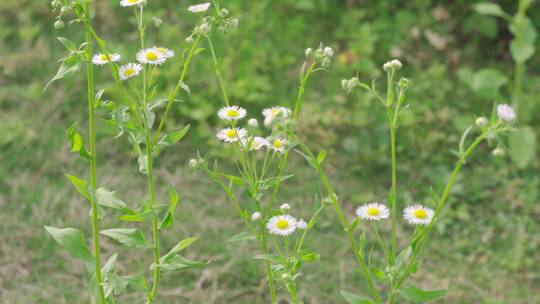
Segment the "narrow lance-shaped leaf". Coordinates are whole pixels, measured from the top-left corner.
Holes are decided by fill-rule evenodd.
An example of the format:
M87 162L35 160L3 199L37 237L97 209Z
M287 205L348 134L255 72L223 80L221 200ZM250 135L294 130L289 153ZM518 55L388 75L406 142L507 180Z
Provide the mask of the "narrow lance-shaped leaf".
M77 177L73 175L66 174L66 175L69 179L78 192L86 199L91 202L92 198L89 188L88 182L85 180Z
M168 146L175 144L181 140L188 132L190 127L190 125L186 125L185 127L178 131L166 134L160 139L154 148L156 151Z
M90 159L90 154L84 143L82 136L77 130L77 122L74 122L67 130L67 135L70 142L70 148L71 152L74 152L79 153L80 157L84 159Z
M179 201L179 197L177 192L173 186L169 185L168 189L169 195L169 206L167 212L165 216L160 224L159 229L164 229L169 227L173 225L174 219L174 215L175 209Z
M111 191L106 189L102 187L99 187L96 191L96 201L99 205L119 210L123 210L128 207L127 206L123 201L116 196L114 191Z
M166 254L160 258L161 263L166 263L175 255L191 245L193 242L197 240L197 238L195 237L191 237L182 240Z
M85 242L84 235L81 231L73 228L57 228L53 227L45 226L45 228L49 234L53 237L58 244L70 253L74 257L87 262L93 262L94 257L88 248Z
M139 229L133 228L118 228L114 229L110 229L99 232L104 235L114 239L127 246L132 247L148 248L150 245L146 239L144 235Z

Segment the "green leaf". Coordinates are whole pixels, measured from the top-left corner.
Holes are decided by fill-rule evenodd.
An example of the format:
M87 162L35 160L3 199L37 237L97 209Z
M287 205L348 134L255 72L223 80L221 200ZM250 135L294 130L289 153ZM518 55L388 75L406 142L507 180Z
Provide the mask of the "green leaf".
M49 234L53 237L58 244L66 250L74 257L87 262L93 262L94 258L92 254L88 248L85 242L84 235L81 231L73 228L58 228L45 226L45 228Z
M66 48L68 51L73 52L77 51L77 46L71 41L64 37L57 37L57 40L63 44Z
M481 14L493 16L500 17L508 19L509 15L497 4L493 3L478 3L474 5L474 10L479 13Z
M161 257L160 262L163 263L161 264L170 262L171 258L175 257L173 256L175 255L191 245L193 242L197 240L197 238L195 237L191 237L182 240L166 254L165 255Z
M46 85L43 90L44 93L47 89L52 83L65 77L68 75L78 72L80 69L80 65L76 56L75 57L74 55L67 58L61 63L59 68L56 74Z
M157 215L155 211L151 209L147 209L139 210L135 211L127 209L121 210L127 214L118 217L119 220L131 222L145 222L150 220L155 216Z
M317 156L317 162L319 165L322 164L322 163L325 159L327 155L327 152L323 151L321 151Z
M443 289L437 290L424 290L417 288L413 286L407 287L401 287L394 292L406 300L417 303L421 303L435 300L444 296L448 291Z
M320 255L318 253L314 252L309 252L302 254L301 259L304 262L308 262L317 261L320 259Z
M190 127L190 125L186 125L185 127L178 131L166 134L160 139L154 148L156 151L168 146L175 144L181 140L188 132Z
M172 225L174 221L174 215L175 209L179 201L179 197L177 192L173 186L169 184L168 188L169 196L169 206L167 212L165 216L160 224L159 229L163 229L172 226Z
M241 241L252 240L256 239L254 236L246 232L242 232L226 239L225 241L228 242L236 242Z
M528 166L535 158L537 147L537 140L535 132L530 126L523 126L514 131L509 137L509 154L513 162L520 168L524 168Z
M365 297L351 293L347 291L343 290L340 291L341 294L349 304L374 304L374 302Z
M534 55L535 49L535 43L537 35L536 29L530 20L526 17L521 16L517 16L513 18L513 19L509 27L510 30L514 36L514 39L511 41L510 46L511 55L515 62L519 63L523 63L530 59Z
M162 271L177 271L195 268L202 268L210 262L204 262L191 260L184 257L180 255L176 255L170 259L168 263L161 264L157 266L153 263L150 267L151 272L158 266Z
M110 229L101 231L100 233L111 238L116 240L125 245L131 247L147 248L151 247L151 246L146 239L143 233L139 229L133 228L116 228L114 229Z
M180 87L189 95L190 95L190 90L189 86L182 81L180 82L179 83Z
M86 199L90 202L92 199L91 192L90 194L89 186L87 181L83 179L81 179L73 175L66 174L66 175L69 179L78 192Z
M84 159L90 159L90 154L83 141L82 136L77 130L77 122L74 122L67 130L67 135L70 142L70 148L71 152L75 152L79 153L80 157Z
M114 191L111 191L106 189L102 187L99 187L96 191L96 200L97 204L102 206L111 208L119 210L123 210L128 207L127 206L123 201L116 196Z

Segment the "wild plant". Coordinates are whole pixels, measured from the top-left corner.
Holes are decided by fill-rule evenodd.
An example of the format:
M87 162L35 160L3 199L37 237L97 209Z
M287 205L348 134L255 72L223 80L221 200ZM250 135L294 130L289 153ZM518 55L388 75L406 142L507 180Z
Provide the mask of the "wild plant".
M432 230L441 216L457 176L478 146L485 141L492 145L497 145L504 140L503 136L512 128L511 124L517 116L510 104L500 104L495 106L489 119L482 116L477 118L474 125L469 126L461 137L458 149L452 152L458 159L450 177L441 193L437 193L434 189L430 189L431 199L426 205L410 202L402 211L403 219L415 228L403 249L400 250L396 232L399 227L398 210L405 204L399 196L397 180L397 157L396 148L397 132L401 115L410 106L406 102L406 93L412 82L402 77L396 81L396 74L402 67L402 63L395 59L384 64L383 68L387 76L387 85L386 96L378 92L374 80L370 85L363 83L356 77L342 80L342 88L348 93L357 87L370 92L386 109L390 143L391 172L390 174L391 186L388 197L388 205L377 202L369 203L359 206L356 212L357 217L351 222L347 221L333 189L329 185L325 174L319 165L317 170L331 198L336 211L357 258L359 265L368 285L370 296L365 297L342 290L342 294L349 303L397 303L402 300L414 302L425 302L437 299L445 295L447 291L443 289L431 290L423 290L410 284L405 284L412 274L416 273L425 257ZM384 261L375 261L371 251L365 250L366 238L364 232L357 243L353 232L362 221L371 228L373 237L385 257ZM378 226L386 219L390 219L390 235L388 241L380 235ZM376 280L387 286L383 294L376 285ZM468 139L475 133L474 139Z
M289 153L298 151L294 127L298 119L306 85L312 73L328 68L334 51L330 48L308 49L299 77L300 81L298 94L292 110L286 106L277 105L266 108L262 111L263 123L259 123L260 119L253 116L249 119L246 109L236 104L231 103L213 42L216 31L226 31L237 24L237 20L231 16L229 11L220 7L218 2L213 2L215 15L204 20L210 29L205 35L212 58L218 83L222 94L223 106L216 115L227 125L216 133L217 139L227 145L225 149L231 152L237 173L224 172L218 167L217 160L211 166L202 156L190 161L190 165L203 171L224 191L248 231L231 237L227 241L257 240L260 244L261 253L253 258L264 261L266 276L271 303L277 303L277 291L283 288L287 291L293 303L301 303L297 295L297 285L301 274L300 269L303 263L318 260L319 254L304 247L304 240L308 233L314 226L318 216L326 205L319 195L314 194L313 205L313 213L305 217L307 221L292 215L291 209L295 204L282 202L278 208L279 194L283 182L294 176L286 174ZM317 161L322 162L325 155L320 155ZM242 124L242 120L247 120L247 124Z
M179 254L197 238L191 237L183 239L163 255L159 237L160 231L173 226L175 210L180 198L173 185L168 186L169 201L166 205L158 203L154 169L155 159L163 149L180 141L189 130L189 124L178 131L166 132L164 129L172 107L176 102L181 89L190 94L189 88L185 83L189 66L194 56L202 50L198 47L203 29L198 26L186 40L187 47L181 52L177 83L166 98L157 98L158 84L155 77L159 72L159 66L174 59L175 51L163 47L147 46L146 30L149 25L160 26L160 18L144 16L146 0L121 0L120 4L123 8L132 10L136 20L139 37L140 49L134 57L135 61L120 66L121 55L108 50L106 42L101 38L92 26L91 0L52 0L53 9L61 11L55 24L57 28L63 27L63 18L73 17L70 23L83 23L85 27L85 41L79 46L65 38L58 38L71 53L64 58L57 74L52 82L78 71L84 65L87 71L90 129L90 149L87 149L82 136L73 124L68 130L72 151L78 153L84 159L90 160L91 182L68 174L70 180L82 196L91 203L91 215L93 227L94 253L89 252L82 232L73 228L46 228L58 243L74 256L86 262L90 275L90 291L93 303L116 303L115 297L122 293L128 286L145 293L146 303L156 303L162 273L203 266L207 263L187 259ZM139 171L146 176L148 195L137 208L132 209L111 190L104 187L97 187L96 176L95 117L98 108L109 115L106 124L118 130L118 137L125 135L138 158ZM151 286L147 282L145 275L136 270L137 274L121 276L114 271L118 254L111 255L107 262L101 267L99 244L99 233L115 240L128 247L151 249L154 257L147 270L152 277ZM118 220L135 223L149 223L152 231L152 244L147 239L143 231L137 228L114 228L100 231L99 220L105 216L105 207L119 213ZM94 91L94 65L105 68L115 84L109 95L115 100L105 100L106 90ZM204 5L187 8L194 13L204 12L208 7ZM164 107L164 111L157 125L158 110ZM94 43L98 46L100 53L94 53Z

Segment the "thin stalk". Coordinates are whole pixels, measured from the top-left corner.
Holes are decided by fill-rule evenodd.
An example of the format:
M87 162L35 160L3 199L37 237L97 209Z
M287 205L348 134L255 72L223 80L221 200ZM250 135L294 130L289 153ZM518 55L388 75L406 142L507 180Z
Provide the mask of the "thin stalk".
M212 41L211 37L207 35L207 39L211 53L214 66L215 72L220 88L224 102L228 107L230 104L229 99L222 74L219 65L218 61ZM271 268L270 261L265 260L265 266L268 284L270 291L272 304L277 303L277 298L274 285L273 278L273 273ZM263 254L268 254L268 246L267 241L266 230L264 226L263 221L261 221L261 245L263 250ZM241 153L241 162L245 169L246 165L242 152ZM231 126L234 127L234 124Z
M96 161L96 157L97 151L96 147L95 124L95 110L94 87L93 65L92 62L93 53L92 32L90 10L90 2L87 2L85 6L85 35L87 46L88 57L87 68L87 82L88 104L89 126L89 138L90 160L91 189L94 193L97 186ZM100 302L104 304L107 303L102 283L103 283L101 269L99 234L99 224L97 203L93 197L91 201L92 215L93 248L95 260L95 272L96 280Z
M396 148L396 133L393 114L394 114L391 108L387 106L388 123L390 134L391 156L391 184L392 182L391 195L392 199L390 200L391 218L391 244L390 253L391 263L393 264L395 259L397 243L396 238L397 211L396 209L397 197L397 171Z
M201 35L197 35L197 36L191 47L186 60L183 64L183 68L181 74L177 83L175 87L171 92L168 98L168 101L165 112L161 119L159 126L154 137L154 145L159 140L159 136L163 128L169 113L172 107L173 102L182 86L188 70L190 63L200 41Z
M308 147L296 137L300 147L310 158L312 158L317 165L316 170L325 188L325 190L330 198L341 225L345 232L356 257L357 261L366 280L371 293L377 303L382 303L381 299L378 292L375 287L371 273L368 269L364 259L360 253L352 232L349 228L349 224L344 215L344 214L331 185L324 171L316 161L316 158Z
M413 267L420 254L423 250L428 239L428 237L435 224L450 193L457 177L462 167L466 160L472 153L476 148L485 138L486 134L484 133L477 137L475 140L468 148L458 161L447 184L434 212L434 216L432 220L423 233L417 246L417 249L413 253L408 263L404 274L401 278L393 288L395 289L400 287L405 281L411 273Z

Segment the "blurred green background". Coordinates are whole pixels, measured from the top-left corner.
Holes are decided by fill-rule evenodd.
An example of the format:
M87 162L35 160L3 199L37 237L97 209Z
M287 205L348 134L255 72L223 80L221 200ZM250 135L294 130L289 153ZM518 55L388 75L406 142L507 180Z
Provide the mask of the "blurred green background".
M476 1L310 0L254 1L226 0L222 4L241 20L237 31L216 37L216 45L233 103L246 107L253 115L271 104L291 105L296 95L297 77L305 47L316 47L321 42L334 48L336 52L330 73L318 73L308 85L299 132L315 150L328 150L326 167L351 218L357 205L368 200L384 200L389 188L389 148L383 108L375 99L359 90L345 96L340 87L340 80L357 74L361 80L378 79L380 88L384 85L380 66L390 58L399 58L404 64L403 75L414 81L408 100L411 105L399 129L398 147L400 204L428 201L430 186L440 192L457 159L449 152L457 147L461 133L481 114L489 115L494 102L511 102L515 66L508 48L512 35L504 19L477 13L471 8ZM42 88L58 69L56 60L64 55L64 48L54 37L63 36L80 43L84 36L78 24L56 31L48 0L4 0L0 2L0 256L0 303L88 303L88 296L83 264L67 256L44 231L43 225L76 227L89 232L88 208L62 174L69 172L84 176L87 168L69 151L65 130L74 121L86 125L86 100L82 74L56 83L43 95ZM439 303L540 303L540 203L539 150L533 143L540 135L540 56L537 51L527 63L518 125L535 131L519 147L510 149L508 157L496 158L490 155L493 147L481 146L460 175L445 213L434 231L430 252L421 271L412 277L419 287L451 289L447 297ZM190 249L187 257L214 260L206 269L164 276L161 303L267 303L261 262L251 259L258 246L250 243L228 243L223 240L242 231L242 225L223 194L206 177L188 170L187 161L199 151L212 158L221 156L213 134L217 128L216 111L221 103L209 53L205 51L196 58L187 80L192 92L174 111L168 129L191 123L191 133L181 144L164 152L156 162L160 197L166 198L166 182L173 182L183 198L175 228L165 233L164 243L170 245L189 235L201 238ZM300 297L307 303L345 303L339 294L340 288L360 293L366 288L346 244L333 211L329 208L306 242L321 254L321 261L306 267L300 285ZM98 183L116 190L128 202L139 203L145 196L145 178L138 173L137 159L123 138L113 140L114 132L100 123L98 135ZM198 18L185 10L192 1L148 0L147 10L164 21L161 27L149 29L148 42L166 46L179 53ZM137 32L131 12L119 6L119 1L97 0L95 6L94 26L114 50L132 59L137 49ZM294 157L290 171L296 174L279 197L307 216L312 195L319 187L318 180L301 158ZM119 271L141 269L151 261L151 252L125 250L103 238L104 257L120 252ZM175 84L177 61L159 70L162 95ZM540 28L540 6L535 0L527 14L536 28ZM496 1L509 13L517 12L518 1ZM104 70L98 73L98 89L112 86ZM119 303L140 303L141 299L129 293ZM412 231L404 225L399 235L403 245ZM524 166L522 161L524 151L533 149ZM116 225L111 217L105 220L102 227Z

